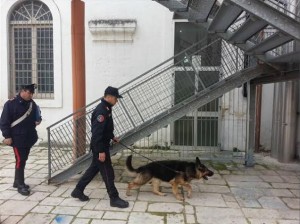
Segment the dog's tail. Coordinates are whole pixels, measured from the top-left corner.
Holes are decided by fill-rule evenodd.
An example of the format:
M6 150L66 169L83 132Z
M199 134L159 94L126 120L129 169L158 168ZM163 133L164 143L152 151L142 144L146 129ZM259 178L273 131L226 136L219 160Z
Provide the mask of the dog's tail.
M126 166L128 171L132 173L137 173L137 169L134 169L132 165L132 155L131 155L127 157L126 162Z

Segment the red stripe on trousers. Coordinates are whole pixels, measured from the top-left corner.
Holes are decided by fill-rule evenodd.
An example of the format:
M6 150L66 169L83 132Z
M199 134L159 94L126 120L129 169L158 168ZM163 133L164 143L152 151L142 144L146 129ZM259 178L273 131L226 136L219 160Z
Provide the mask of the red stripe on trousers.
M16 163L16 167L17 169L20 168L20 163L21 161L19 153L17 148L15 147L13 148L17 159Z

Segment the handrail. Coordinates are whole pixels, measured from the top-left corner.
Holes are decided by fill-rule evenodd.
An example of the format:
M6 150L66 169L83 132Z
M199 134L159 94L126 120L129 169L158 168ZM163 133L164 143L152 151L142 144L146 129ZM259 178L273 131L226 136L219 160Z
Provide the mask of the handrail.
M154 67L148 70L140 75L129 81L117 88L121 89L120 90L126 86L137 80L142 77L150 73L156 69L177 57L194 48L194 47L199 45L201 43L206 41L203 39L202 39L181 52L180 52L174 56L171 57L167 59L161 63ZM88 107L103 99L103 96L93 101L85 106L66 116L62 118L56 122L47 127L47 129L49 129L63 121L70 117L71 117L78 113L83 111ZM122 95L124 93L120 91ZM125 92L126 94L126 91Z

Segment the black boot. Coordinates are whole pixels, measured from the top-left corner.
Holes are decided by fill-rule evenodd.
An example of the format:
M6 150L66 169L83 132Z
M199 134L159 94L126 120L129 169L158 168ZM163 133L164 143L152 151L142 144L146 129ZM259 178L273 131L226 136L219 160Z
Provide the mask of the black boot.
M20 171L19 173L18 169L15 169L15 176L13 186L13 188L18 188L19 182L19 175ZM30 187L30 186L24 183L25 188L29 189Z
M24 185L20 185L19 183L18 187L18 191L21 195L28 196L30 194L30 190L29 189L25 187L25 183Z
M77 198L81 201L88 201L89 199L89 197L84 194L83 191L80 190L76 188L72 191L71 195L73 198Z
M110 201L110 205L111 207L126 208L129 206L129 203L126 201L118 197L113 197L115 198L111 198Z
M28 196L30 193L29 186L27 185L28 186L27 188L24 182L24 169L20 168L21 169L16 169L16 172L15 173L17 182L16 183L18 190L18 191L21 195Z

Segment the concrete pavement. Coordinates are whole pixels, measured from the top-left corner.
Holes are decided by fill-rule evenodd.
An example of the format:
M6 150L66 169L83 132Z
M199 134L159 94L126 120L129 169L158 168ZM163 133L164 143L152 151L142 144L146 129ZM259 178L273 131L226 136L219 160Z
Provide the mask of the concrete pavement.
M162 223L175 224L180 223L227 224L231 223L242 224L300 224L300 164L281 164L268 157L257 155L257 165L252 168L246 168L242 165L231 163L226 163L221 165L208 161L204 162L215 171L215 175L207 181L192 181L193 192L192 199L185 198L184 202L177 201L172 194L170 186L166 184L162 184L162 192L168 192L167 196L163 197L152 194L150 185L145 185L138 191L133 190L130 197L125 196L125 190L127 186L127 181L131 179L124 170L124 158L120 153L113 157L116 176L116 184L122 198L130 202L129 208L123 209L111 208L104 184L98 177L90 183L85 192L91 199L87 202L81 202L71 197L70 194L81 175L75 176L67 182L60 185L48 185L46 180L47 174L47 149L43 147L34 147L30 155L25 172L26 182L31 188L31 194L27 196L22 196L12 187L14 171L14 157L12 149L6 146L0 145L0 223L7 224L19 223L24 224L42 223L107 224L151 224Z

